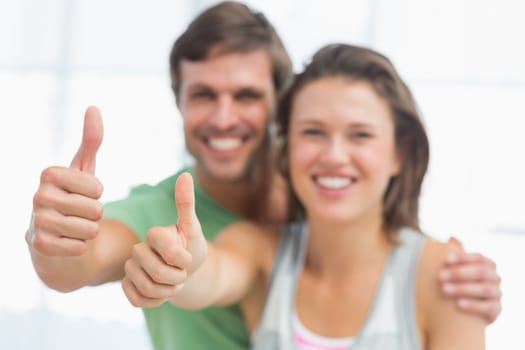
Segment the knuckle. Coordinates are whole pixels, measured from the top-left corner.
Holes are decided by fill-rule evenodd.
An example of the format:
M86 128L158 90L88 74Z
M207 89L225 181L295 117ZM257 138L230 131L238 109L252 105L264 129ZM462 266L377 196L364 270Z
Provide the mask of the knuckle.
M501 290L498 285L498 288L495 289L494 296L498 301L498 305L499 305L499 301L502 297L502 293L503 294Z
M168 248L166 250L164 254L164 258L167 263L174 266L181 267L185 266L185 262L183 258L183 255L181 251L182 247L176 245Z
M32 203L34 208L38 208L39 207L42 200L42 196L41 192L42 190L40 187L34 195L33 194Z
M472 281L479 281L485 279L483 269L476 267L477 268L472 268L470 273Z
M160 227L154 226L156 227L153 227L148 230L146 239L150 241L155 240L160 236L158 235L162 235L162 231L161 227Z
M488 285L484 285L481 289L482 294L487 298L491 298L496 297L497 293L492 286Z
M131 254L132 259L136 260L140 260L141 252L143 243L137 243L132 247L132 251ZM130 261L129 259L128 262Z
M33 223L35 230L35 236L39 236L39 230L44 227L48 219L47 216L41 213L37 212L36 211L33 215Z
M43 235L35 235L35 236L33 240L33 247L36 251L47 255L49 252L49 245L48 240L43 237Z
M124 264L124 271L127 278L131 279L131 277L133 270L133 263L132 259L128 259Z
M502 309L502 308L501 304L498 303L495 308L494 311L494 320L495 320L497 316L501 313Z
M124 286L123 288L127 297L130 302L132 306L137 307L141 307L142 305L142 300L136 291L131 287L126 287Z
M501 308L498 303L493 303L487 307L487 318L489 322L491 322L495 321L501 310Z
M478 277L481 279L485 280L489 280L492 274L492 270L485 268L481 268L479 269L478 270Z
M183 283L178 283L180 284L174 285L174 286L170 288L170 295L166 297L168 298L177 294L184 285Z
M50 206L53 201L52 196L50 192L47 188L48 187L42 187L34 194L33 199L33 206L36 208L46 206Z
M95 185L93 189L93 196L95 199L99 199L102 195L104 190L103 184L99 181L101 180L96 179L96 181Z
M188 273L186 269L182 269L179 274L177 284L180 284L186 281L188 276Z
M138 286L137 284L137 288L143 296L150 297L154 296L156 289L153 283L147 280L144 280L146 281L142 281Z
M492 259L485 257L485 262L491 269L495 270L497 269L497 265L496 264Z
M459 277L460 279L461 273L457 271L459 270L457 268L450 268L449 273L450 273L449 280L452 281L456 281Z
M86 239L91 240L96 238L98 234L99 230L99 224L96 222L91 222L86 229L85 233L86 235Z
M136 294L132 293L129 293L128 296L128 300L130 301L131 305L138 308L142 306L140 298Z
M169 265L176 263L178 255L178 246L173 246L166 248L164 252L164 258Z
M176 199L176 206L181 209L193 209L193 202L186 200Z
M92 210L93 210L92 216L93 220L97 221L101 219L103 216L103 207L102 203L97 201L94 205Z
M482 262L487 260L486 257L479 253L473 253L471 254L474 260L476 261L480 261Z
M60 178L59 173L59 167L55 166L52 166L45 169L41 172L40 180L41 184L50 183L56 183L59 179Z
M151 270L150 275L151 279L156 282L159 283L161 283L166 280L165 275L165 270L163 266L161 265L157 265Z
M82 255L87 252L87 246L85 242L84 241L80 241L78 245L76 245L71 249L70 254L73 256L78 256Z

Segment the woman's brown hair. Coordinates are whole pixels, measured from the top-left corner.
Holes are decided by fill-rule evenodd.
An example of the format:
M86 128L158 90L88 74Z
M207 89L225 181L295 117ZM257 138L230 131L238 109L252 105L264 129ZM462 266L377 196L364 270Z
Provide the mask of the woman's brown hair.
M290 181L288 165L288 135L290 119L295 97L302 88L309 83L323 78L340 77L354 81L366 81L373 87L377 94L386 100L390 107L394 123L396 148L402 163L400 173L391 179L383 199L383 220L385 232L392 233L403 227L419 228L418 210L421 187L429 163L429 142L415 102L409 89L403 81L388 58L375 51L368 48L343 44L333 44L324 47L317 52L302 73L298 74L291 87L280 102L277 118L279 140L280 144L277 159L277 167L285 178ZM294 194L290 185L290 221L304 215L304 208Z

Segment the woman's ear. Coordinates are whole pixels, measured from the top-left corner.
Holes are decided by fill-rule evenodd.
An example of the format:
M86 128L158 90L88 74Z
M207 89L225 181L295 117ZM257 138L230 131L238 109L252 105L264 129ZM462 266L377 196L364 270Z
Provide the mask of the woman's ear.
M391 172L391 176L393 177L399 175L401 171L403 162L402 156L399 147L396 147L396 149L394 152L392 165Z

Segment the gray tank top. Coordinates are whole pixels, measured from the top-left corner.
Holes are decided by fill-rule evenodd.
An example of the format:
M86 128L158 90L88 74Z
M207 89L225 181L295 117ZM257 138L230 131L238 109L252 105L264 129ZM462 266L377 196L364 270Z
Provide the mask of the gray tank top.
M416 272L425 237L419 232L406 228L399 231L400 244L393 249L386 265L370 311L364 324L351 347L352 350L421 350L416 317ZM292 224L285 229L269 285L265 306L259 327L252 338L252 350L295 350L295 344L292 327L292 316L294 311L297 280L303 268L308 238L308 228L306 224Z

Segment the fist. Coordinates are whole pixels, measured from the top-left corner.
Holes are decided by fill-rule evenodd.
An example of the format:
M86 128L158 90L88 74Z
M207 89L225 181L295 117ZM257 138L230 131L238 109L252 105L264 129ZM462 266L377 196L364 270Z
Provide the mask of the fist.
M201 227L195 213L195 207L193 179L190 174L184 173L177 180L175 188L175 198L178 215L178 221L176 225L165 227L155 227L150 229L145 240L135 245L130 258L125 264L125 276L122 282L122 287L130 303L137 307L149 308L157 307L175 295L182 287L187 278L193 274L206 258L207 252L207 243L202 233Z
M83 254L86 250L87 241L95 238L99 230L98 221L102 216L103 207L99 200L103 190L102 185L95 175L96 154L101 144L103 136L103 127L102 120L99 110L95 107L91 107L86 110L81 144L69 168L53 166L42 171L39 187L33 198L33 209L29 228L26 233L26 240L31 250L44 256L75 256Z

